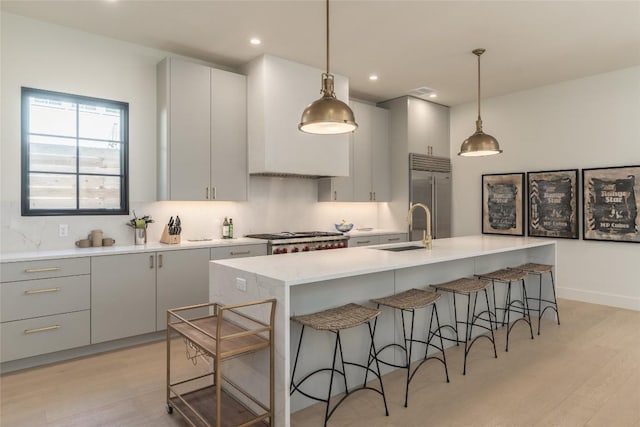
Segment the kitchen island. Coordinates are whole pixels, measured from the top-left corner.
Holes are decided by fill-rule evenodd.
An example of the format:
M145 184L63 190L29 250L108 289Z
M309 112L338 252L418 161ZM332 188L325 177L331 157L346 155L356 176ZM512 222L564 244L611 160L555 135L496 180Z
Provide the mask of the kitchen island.
M484 235L433 240L433 249L422 248L404 251L389 251L383 249L417 245L420 241L397 244L231 260L211 261L210 266L210 300L228 304L275 297L277 301L275 327L275 426L290 426L289 414L316 402L299 395L289 396L290 368L300 332L298 325L290 322L290 315L309 313L352 302L367 304L370 298L382 297L413 288L424 288L432 284L530 262L556 265L556 243L552 240ZM262 402L268 402L268 354L257 353L249 358L234 360L225 368L225 373L240 385L255 390ZM330 364L331 338L327 333L312 331L305 337L299 366L300 372L307 372L316 367ZM343 339L345 354L367 359L367 332L358 328L344 332ZM376 338L377 347L386 344L397 338L398 322L393 312L384 309L379 317ZM446 297L441 299L441 323L450 323L453 316ZM327 387L326 381L310 383L312 394ZM416 326L425 320L416 312ZM269 314L256 312L254 316L265 318ZM531 297L537 295L532 287Z

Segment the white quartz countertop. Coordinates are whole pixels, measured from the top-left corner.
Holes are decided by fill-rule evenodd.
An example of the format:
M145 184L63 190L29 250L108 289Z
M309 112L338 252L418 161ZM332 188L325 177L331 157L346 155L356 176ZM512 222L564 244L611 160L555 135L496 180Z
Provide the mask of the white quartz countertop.
M101 247L77 248L23 252L0 254L0 262L12 262L67 258L135 253L153 252L162 251L218 247L255 244L266 244L265 240L249 238L236 238L232 239L217 239L198 241L190 241L184 240L179 244L166 244L158 242L150 242L144 245L136 245Z
M273 279L289 286L392 270L455 260L555 244L555 240L502 236L487 236L483 235L434 240L432 250L420 249L398 252L379 250L379 248L418 245L422 242L407 242L400 244L392 244L321 251L294 253L270 256L212 261L214 263Z

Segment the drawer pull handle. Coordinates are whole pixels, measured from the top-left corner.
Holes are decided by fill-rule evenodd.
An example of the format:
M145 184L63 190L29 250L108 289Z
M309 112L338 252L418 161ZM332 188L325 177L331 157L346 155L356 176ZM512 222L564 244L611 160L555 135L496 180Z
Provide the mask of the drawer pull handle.
M49 272L61 270L61 268L59 267L49 267L45 268L41 268L25 269L24 272L27 273L34 273Z
M392 238L386 239L389 241L396 241L400 240L399 236L398 238Z
M44 293L58 292L62 289L58 287L54 288L41 289L33 290L27 290L23 293L26 295L32 295Z
M23 334L28 334L51 331L58 329L62 326L59 325L54 325L50 326L32 329L26 329Z
M360 244L368 244L372 242L369 240L365 240L367 241L358 241L355 243Z
M236 252L232 251L231 250L230 255L234 256L237 255L248 255L252 252L249 250L247 251Z

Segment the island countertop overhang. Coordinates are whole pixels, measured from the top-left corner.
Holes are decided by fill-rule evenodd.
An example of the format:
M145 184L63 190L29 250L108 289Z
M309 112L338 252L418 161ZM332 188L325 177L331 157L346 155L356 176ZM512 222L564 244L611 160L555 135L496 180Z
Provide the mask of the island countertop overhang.
M411 242L315 252L212 261L211 262L275 280L286 286L291 286L322 281L420 266L517 250L555 245L555 240L522 237L478 235L434 240L432 250L423 249L395 252L380 250L382 248L406 246L419 244L421 242Z

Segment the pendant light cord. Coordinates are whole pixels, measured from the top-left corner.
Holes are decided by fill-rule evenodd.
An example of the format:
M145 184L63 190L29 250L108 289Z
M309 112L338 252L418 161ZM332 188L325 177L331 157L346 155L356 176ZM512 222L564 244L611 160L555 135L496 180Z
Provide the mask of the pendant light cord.
M330 39L329 34L330 31L329 26L329 0L326 0L326 63L327 67L326 72L328 74L330 73L330 69L329 65L330 61L329 48Z
M477 55L478 61L478 120L481 120L481 113L480 109L481 109L480 103L481 95L481 90L480 83L481 85L480 70L480 54Z

